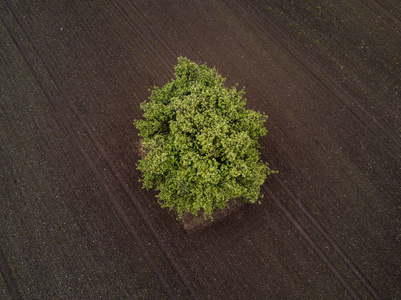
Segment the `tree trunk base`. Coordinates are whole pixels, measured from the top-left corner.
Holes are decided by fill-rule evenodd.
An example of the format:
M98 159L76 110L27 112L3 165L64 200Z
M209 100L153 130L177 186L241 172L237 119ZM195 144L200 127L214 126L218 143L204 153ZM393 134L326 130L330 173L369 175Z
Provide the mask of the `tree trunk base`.
M239 199L233 199L228 202L225 208L215 212L212 214L212 218L207 218L205 219L202 213L199 213L197 217L187 212L183 213L182 218L179 218L177 213L174 211L177 219L180 223L186 232L190 234L201 229L208 227L215 223L224 219L230 215L234 213L239 211L245 204Z

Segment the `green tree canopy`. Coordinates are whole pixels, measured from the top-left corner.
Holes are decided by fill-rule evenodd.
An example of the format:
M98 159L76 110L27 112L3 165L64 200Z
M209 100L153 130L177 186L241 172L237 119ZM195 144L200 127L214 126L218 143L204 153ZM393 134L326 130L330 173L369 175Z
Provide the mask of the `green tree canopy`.
M230 199L241 198L245 202L255 203L260 196L260 188L268 175L274 172L260 158L258 138L268 133L263 124L268 117L245 107L246 101L243 97L244 91L238 91L236 87L228 88L224 85L225 79L220 76L216 69L194 63L186 58L179 57L175 70L175 79L160 88L155 86L151 93L150 101L141 103L144 119L134 122L140 133L142 148L146 154L138 163L137 167L144 174L140 181L147 190L154 187L159 193L157 197L162 206L177 210L180 216L186 211L196 216L202 210L205 217L211 215L214 211L224 208Z

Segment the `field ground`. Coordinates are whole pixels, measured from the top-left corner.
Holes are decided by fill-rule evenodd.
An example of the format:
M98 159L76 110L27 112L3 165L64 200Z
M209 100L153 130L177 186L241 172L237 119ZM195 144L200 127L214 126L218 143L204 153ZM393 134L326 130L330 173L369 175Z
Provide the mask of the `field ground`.
M191 1L121 0L99 1L27 1L5 0L0 3L0 94L0 299L75 299L79 298L146 299L401 299L401 88L401 10L396 0L370 1L276 1L260 0L238 1L219 0ZM141 189L135 165L139 157L134 149L138 139L132 120L141 117L139 103L148 98L150 87L163 85L172 78L173 67L180 55L218 69L230 85L245 86L248 107L266 113L269 133L261 142L264 148L261 157L280 173L269 177L262 189L264 196L261 204L247 205L214 225L188 234L170 212L158 206L154 193Z

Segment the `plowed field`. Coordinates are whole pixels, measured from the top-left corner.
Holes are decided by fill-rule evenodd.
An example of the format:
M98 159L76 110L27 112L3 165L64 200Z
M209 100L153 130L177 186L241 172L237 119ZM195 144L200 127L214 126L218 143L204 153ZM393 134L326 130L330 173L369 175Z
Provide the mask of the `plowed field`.
M397 299L401 298L401 35L401 10L397 1L280 1L254 0L242 1L214 0L196 1L170 0L50 1L4 0L0 5L0 299L363 299ZM143 190L138 182L141 174L136 170L138 134L132 121L141 117L140 103L148 98L150 87L163 85L171 79L178 55L218 69L229 85L245 86L248 107L266 113L268 134L262 141L262 159L280 172L269 177L263 186L261 204L246 205L208 227L188 233L169 211L158 206L154 193Z

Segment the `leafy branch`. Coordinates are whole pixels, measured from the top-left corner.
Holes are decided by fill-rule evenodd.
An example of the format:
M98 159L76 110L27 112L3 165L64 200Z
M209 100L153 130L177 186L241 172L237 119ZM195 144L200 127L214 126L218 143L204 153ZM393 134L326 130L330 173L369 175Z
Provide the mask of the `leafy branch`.
M214 211L224 208L230 199L242 198L244 202L255 203L260 196L260 187L268 176L275 172L269 168L267 163L260 162L260 156L258 138L267 134L264 124L267 118L264 114L245 108L244 90L238 91L236 87L228 88L224 85L225 79L219 75L216 69L197 64L181 56L175 68L175 79L161 87L155 87L151 92L150 101L143 102L140 106L144 113L144 119L133 122L140 132L142 146L146 154L138 163L137 168L144 174L140 180L147 189L154 188L159 191L158 198L162 206L177 210L180 216L186 211L196 215L201 211L205 217L210 216Z

